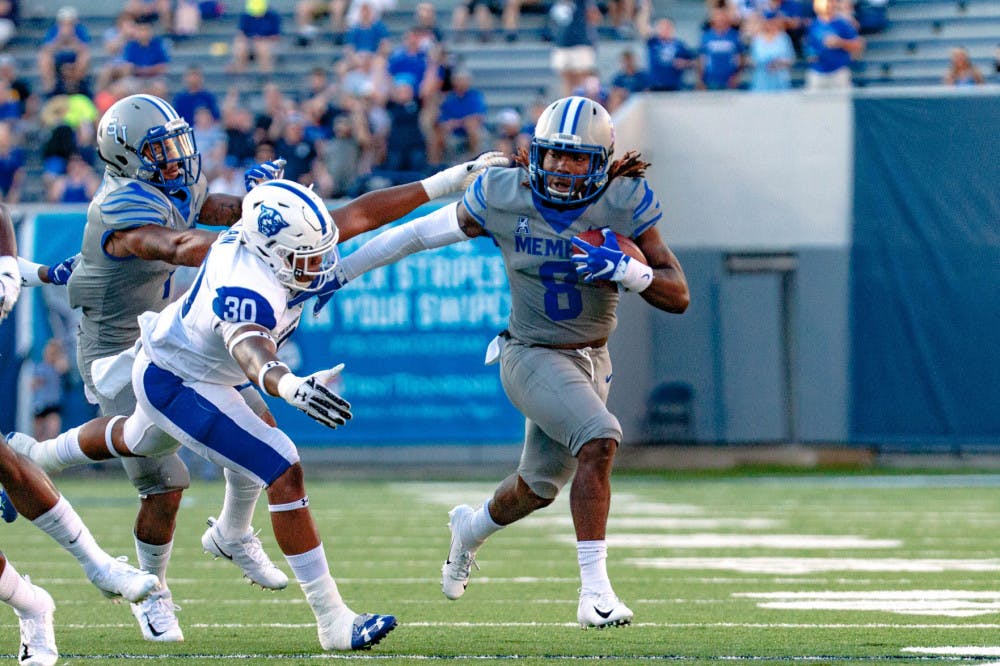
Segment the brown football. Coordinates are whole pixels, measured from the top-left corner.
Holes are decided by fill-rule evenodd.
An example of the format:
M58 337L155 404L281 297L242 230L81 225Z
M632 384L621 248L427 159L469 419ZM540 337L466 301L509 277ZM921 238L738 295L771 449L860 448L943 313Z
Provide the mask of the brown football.
M634 241L630 238L617 233L614 233L619 246L624 253L640 262L648 265L648 261L642 251ZM590 244L596 246L602 246L605 241L600 229L592 229L579 234L578 237Z
M615 232L614 235L622 252L640 262L648 265L648 261L642 251L632 239ZM593 229L580 233L578 237L591 245L600 246L604 245L604 237L600 229ZM607 280L595 280L594 284L617 291L618 285L611 281Z

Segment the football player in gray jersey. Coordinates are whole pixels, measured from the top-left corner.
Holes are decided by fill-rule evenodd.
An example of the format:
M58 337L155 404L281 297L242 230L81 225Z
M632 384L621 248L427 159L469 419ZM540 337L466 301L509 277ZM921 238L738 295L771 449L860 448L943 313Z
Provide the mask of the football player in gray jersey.
M0 481L6 489L2 498L3 519L8 522L15 520L19 512L54 539L78 560L90 580L108 597L123 596L131 601L140 601L156 588L159 579L117 560L100 549L92 535L68 501L62 497L41 469L8 446L5 438L0 437ZM28 666L51 666L57 662L58 654L54 636L53 619L54 603L52 597L42 588L21 577L13 565L0 552L0 600L12 607L19 618L21 644L17 653L19 663ZM0 321L6 318L18 299L22 281L13 227L7 209L0 204Z
M478 509L463 504L450 511L451 548L442 570L442 591L451 600L464 595L477 551L492 533L551 503L571 477L570 506L575 529L582 585L577 618L582 627L630 624L633 613L615 594L606 571L606 526L610 502L610 471L622 434L619 422L605 406L613 371L605 342L615 327L619 288L637 292L652 306L671 313L684 313L689 303L688 284L678 260L662 240L656 224L662 217L660 203L642 174L647 165L631 152L612 164L614 133L611 117L600 104L582 97L567 97L550 104L538 120L528 155L519 157L520 168L488 169L467 188L462 201L378 235L341 262L341 273L320 296L314 312L343 284L364 272L419 251L487 234L502 251L513 302L507 330L491 343L487 362L500 362L500 378L510 400L526 417L526 436L519 466ZM621 251L613 232L634 240L649 263L642 263ZM582 241L577 234L600 228L605 241L599 246Z
M208 194L192 130L170 105L156 96L139 94L118 101L101 117L97 138L99 155L107 165L102 185L89 207L81 254L69 282L70 304L83 308L77 359L88 394L100 405L102 414L122 416L107 428L108 439L136 406L129 376L133 354L129 353L139 336L137 316L146 311L160 312L170 301L174 266L199 266L218 234L195 228L195 224L230 226L240 218L241 199L230 195ZM189 485L189 474L178 455L153 458L124 458L122 462L142 498L134 532L140 567L161 577L162 589L132 609L145 638L152 641L183 641L183 636L165 577L182 490ZM283 589L288 577L269 560L251 526L253 511L262 489L257 482L226 468L226 494L219 519L211 518L201 543L206 552L238 564L248 579L268 589ZM488 154L437 173L422 181L371 192L331 212L344 240L399 218L429 200L460 189L469 174L490 165L510 162L497 154ZM12 435L10 444L51 472L65 467L47 445L57 440L39 443L24 434ZM262 180L282 177L282 160L251 167L246 174L247 190ZM249 383L241 388L245 400L270 426L275 424L257 390ZM102 371L95 382L96 367Z

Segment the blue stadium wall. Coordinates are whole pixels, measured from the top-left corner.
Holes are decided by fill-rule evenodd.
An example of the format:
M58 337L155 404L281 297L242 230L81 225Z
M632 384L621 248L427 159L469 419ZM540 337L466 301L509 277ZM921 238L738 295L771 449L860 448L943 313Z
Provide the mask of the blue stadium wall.
M619 154L634 146L653 162L649 175L667 210L660 231L684 264L692 292L692 307L681 317L655 311L634 295L624 295L612 347L616 379L610 402L630 441L766 442L851 443L918 450L965 447L998 449L1000 384L998 280L1000 98L995 91L965 94L934 90L844 95L681 95L638 98L617 116ZM486 342L503 326L509 304L499 256L487 241L476 241L409 259L359 281L333 299L333 307L316 320L307 316L288 353L292 365L306 370L345 360L344 392L355 405L356 420L334 433L320 429L296 412L274 402L279 419L301 445L376 447L469 443L497 449L520 440L524 422L504 397L495 368L481 365ZM31 210L21 226L22 246L41 260L57 259L67 250L50 238L68 239L83 221L80 210L62 216ZM0 330L2 428L26 421L28 396L24 375L18 385L11 324ZM16 328L21 357L37 357L55 312L60 312L57 289L45 288L46 305L25 303L18 311ZM88 413L76 396L74 414Z

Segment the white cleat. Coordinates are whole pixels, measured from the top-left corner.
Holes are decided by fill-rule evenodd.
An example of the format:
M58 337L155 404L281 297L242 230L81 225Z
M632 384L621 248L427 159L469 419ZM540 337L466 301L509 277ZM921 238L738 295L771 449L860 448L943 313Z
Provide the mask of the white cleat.
M596 594L598 593L581 592L578 608L578 621L581 627L585 628L592 627L601 628L615 626L622 626L630 624L634 614L614 593Z
M17 612L19 619L21 644L18 653L18 661L21 666L54 666L59 658L54 636L53 615L55 605L50 595L43 589L32 584L36 595L41 601L42 608L38 613L24 614ZM30 585L30 581L25 575L25 581Z
M139 624L145 640L155 642L184 642L184 637L175 614L180 608L173 603L172 594L169 589L162 589L149 596L143 602L131 604L131 610Z
M89 580L108 598L122 597L132 603L137 603L148 597L155 590L160 586L158 577L129 565L125 556L115 559L111 559L104 569Z
M204 551L218 558L223 558L230 561L241 569L245 578L264 589L279 590L286 588L288 584L288 577L270 559L262 547L261 541L252 530L238 540L230 541L224 539L213 516L207 520L209 526L203 535L201 541Z
M464 527L471 519L475 509L467 505L458 505L449 512L449 525L452 535L451 544L448 558L442 568L442 591L449 600L456 600L463 595L468 585L472 566L479 568L475 560L477 549L468 549L462 542L460 536Z

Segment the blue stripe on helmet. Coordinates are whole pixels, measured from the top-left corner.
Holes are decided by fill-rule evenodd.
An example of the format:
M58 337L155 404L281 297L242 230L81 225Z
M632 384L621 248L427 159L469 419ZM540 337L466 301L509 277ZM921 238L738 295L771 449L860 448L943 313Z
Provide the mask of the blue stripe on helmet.
M575 135L578 133L577 129L581 115L583 111L585 99L581 98L573 98L574 110L572 113L572 120L567 133Z
M283 189L293 193L301 199L306 202L316 215L320 223L322 233L327 233L327 226L325 220L325 211L321 211L312 199L304 194L299 190L292 186L286 183L277 181L266 181L260 185L275 187Z
M175 110L160 98L151 95L141 94L138 97L150 103L162 113L167 120L172 120L178 117L178 116Z

